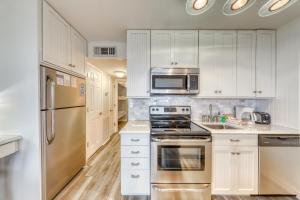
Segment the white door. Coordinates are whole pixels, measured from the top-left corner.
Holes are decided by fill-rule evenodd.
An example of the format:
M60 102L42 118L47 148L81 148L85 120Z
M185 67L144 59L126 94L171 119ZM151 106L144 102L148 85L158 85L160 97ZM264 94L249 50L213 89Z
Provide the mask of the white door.
M80 74L84 74L85 68L85 54L86 48L85 41L81 35L75 30L72 27L71 29L71 37L70 35L71 41L71 59L73 71L74 71Z
M276 46L275 48L276 42L275 44L276 36L275 31L267 30L259 30L261 31L257 31L257 38L256 61L256 92L257 90L256 96L259 97L275 97L275 77L276 71L275 73L276 68L275 63L275 54Z
M115 81L110 77L110 84L109 92L110 90L109 101L109 111L110 109L109 118L109 134L110 136L116 132L115 114L116 109L115 96Z
M54 65L70 70L71 69L70 64L71 64L69 54L70 52L69 47L70 27L68 23L61 17L45 2L43 2L43 61L47 62Z
M128 94L127 92L128 97L150 97L150 31L144 30L140 31L140 30L135 31L131 30L127 32L127 74L128 80L127 84Z
M86 136L87 150L86 148L87 159L91 157L97 150L101 145L102 135L101 137L102 118L101 114L102 110L101 87L101 79L102 74L91 67L87 67L87 77L86 82L87 88L86 101L87 105L86 106L87 110L86 117Z
M196 30L184 31L186 30L181 30L177 31L174 31L174 43L173 47L174 59L174 63L175 67L192 68L197 68L198 66L198 31Z
M238 31L237 50L237 96L240 97L255 97L255 79L256 45L256 31Z
M216 49L217 53L216 62L218 77L217 82L218 80L218 94L222 96L231 97L235 97L236 95L236 44L237 36L236 31L217 31L216 40Z
M155 30L151 31L151 67L171 67L175 66L175 63L172 50L173 40L173 31L163 30Z
M110 97L110 93L109 89L110 89L109 77L110 79L109 75L105 74L103 74L102 89L102 101L103 99L102 112L103 123L102 130L102 144L104 144L109 138L109 125L110 109L109 105Z
M236 194L245 195L254 194L258 194L258 147L239 147L237 151L236 158L236 172L237 172L235 188Z
M218 75L216 69L216 58L215 35L216 37L215 31L199 31L199 57L200 79L200 89L199 96L217 96L216 91L218 87Z
M213 147L212 174L212 193L215 194L232 194L233 192L234 175L235 171L233 163L234 163L232 152L230 146L215 146Z

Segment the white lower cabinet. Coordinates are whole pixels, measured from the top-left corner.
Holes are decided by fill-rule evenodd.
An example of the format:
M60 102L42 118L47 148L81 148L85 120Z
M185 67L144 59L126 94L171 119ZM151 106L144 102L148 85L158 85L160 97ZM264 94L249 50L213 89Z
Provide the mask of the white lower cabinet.
M212 181L212 193L216 195L245 195L258 194L258 148L257 144L252 146L240 145L236 141L236 144L213 145L213 164L212 171L213 176ZM219 136L215 136L216 138Z
M121 136L121 195L150 195L150 145L149 134L145 133L145 134L139 133L141 134L126 134L122 133Z

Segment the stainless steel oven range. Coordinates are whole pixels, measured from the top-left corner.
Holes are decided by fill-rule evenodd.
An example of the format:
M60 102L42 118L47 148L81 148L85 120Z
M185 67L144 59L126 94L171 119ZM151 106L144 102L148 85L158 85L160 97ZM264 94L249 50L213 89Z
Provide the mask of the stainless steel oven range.
M191 108L188 106L151 106L150 109L151 133L151 199L156 200L211 200L211 195L211 136L210 132L191 122Z

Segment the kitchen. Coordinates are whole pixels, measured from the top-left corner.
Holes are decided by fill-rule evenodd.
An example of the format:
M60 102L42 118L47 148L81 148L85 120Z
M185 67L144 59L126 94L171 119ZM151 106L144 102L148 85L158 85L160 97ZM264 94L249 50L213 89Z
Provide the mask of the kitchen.
M299 98L300 2L294 0L230 1L198 0L114 2L110 1L30 0L26 3L13 0L4 0L0 5L2 30L1 36L0 147L0 167L1 199L128 199L132 198L171 199L265 198L296 199L300 194L299 153Z

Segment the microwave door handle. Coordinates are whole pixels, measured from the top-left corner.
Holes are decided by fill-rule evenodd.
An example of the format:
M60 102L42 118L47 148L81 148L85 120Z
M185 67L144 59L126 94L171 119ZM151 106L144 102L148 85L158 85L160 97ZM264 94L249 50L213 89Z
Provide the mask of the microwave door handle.
M190 89L190 81L191 83L190 79L190 75L188 73L187 78L187 90L189 93Z

